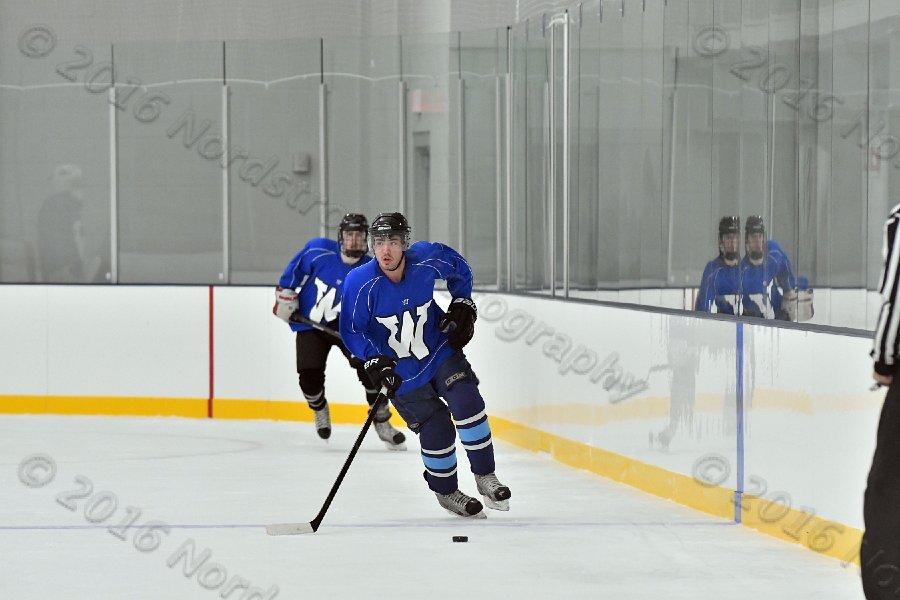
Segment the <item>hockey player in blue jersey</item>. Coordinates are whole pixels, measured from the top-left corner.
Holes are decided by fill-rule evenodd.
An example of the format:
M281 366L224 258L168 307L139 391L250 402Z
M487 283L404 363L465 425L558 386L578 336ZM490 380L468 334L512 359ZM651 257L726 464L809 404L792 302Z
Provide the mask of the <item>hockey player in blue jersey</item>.
M739 261L740 219L736 216L726 216L721 219L718 226L719 254L716 258L708 262L704 270L694 310L705 312L712 312L713 305L717 308L715 312L734 315L739 313L741 299Z
M696 347L695 332L688 322L672 317L669 322L668 362L671 369L669 420L665 428L657 433L650 432L650 446L666 450L681 427L690 428L693 421L697 372L699 363ZM707 263L702 276L700 288L695 307L695 311L712 312L734 315L739 314L740 306L739 252L740 234L740 219L736 216L721 217L718 227L718 243L719 255Z
M508 511L511 492L496 477L491 432L477 378L462 351L473 335L477 309L471 299L472 273L468 264L457 252L441 244L421 241L409 246L410 230L406 217L399 213L383 213L374 220L370 229L370 241L376 260L355 269L347 276L342 303L341 335L351 352L365 360L365 368L376 387L386 389L392 402L411 430L419 435L427 485L436 494L439 504L451 513L465 517L484 517L482 502L460 491L457 479L456 432L467 454L478 490L489 508ZM453 298L446 314L434 301L433 294L436 280L445 280Z
M796 284L789 259L776 240L767 240L764 222L761 216L749 216L745 224L745 255L741 261L740 269L743 315L770 319L791 320L787 307L782 305L784 296L795 297Z
M291 329L296 332L296 360L299 384L309 407L314 411L316 432L323 439L329 439L331 432L330 412L325 393L325 372L327 357L332 346L337 346L355 369L365 389L366 399L370 406L374 404L378 394L362 367L362 361L352 356L338 337L319 330L311 325L292 321L291 317L296 314L312 322L336 331L341 307L341 295L348 273L372 260L367 254L367 237L368 223L364 215L351 213L344 216L338 228L338 240L315 238L291 259L280 278L273 313L290 324ZM374 419L374 427L379 437L390 449L405 450L405 436L388 423L391 413L385 404Z

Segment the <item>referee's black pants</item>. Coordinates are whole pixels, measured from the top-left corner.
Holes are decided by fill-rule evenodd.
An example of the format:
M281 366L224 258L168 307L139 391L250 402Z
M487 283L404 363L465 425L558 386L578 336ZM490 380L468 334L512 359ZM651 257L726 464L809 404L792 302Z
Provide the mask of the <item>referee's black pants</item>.
M882 409L877 432L877 444L867 482L864 500L864 517L865 527L860 556L863 589L867 600L898 599L900 595L900 373L894 379L887 392Z

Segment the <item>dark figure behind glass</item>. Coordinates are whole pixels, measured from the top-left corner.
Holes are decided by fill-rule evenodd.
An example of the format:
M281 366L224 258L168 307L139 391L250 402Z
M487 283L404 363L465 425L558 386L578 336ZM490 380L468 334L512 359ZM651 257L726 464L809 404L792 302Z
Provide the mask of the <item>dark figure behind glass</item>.
M82 172L80 168L74 165L62 165L55 168L51 177L50 194L43 202L38 215L38 242L42 281L50 283L61 283L82 282L86 280L84 264L84 244L82 224L83 194L81 187Z

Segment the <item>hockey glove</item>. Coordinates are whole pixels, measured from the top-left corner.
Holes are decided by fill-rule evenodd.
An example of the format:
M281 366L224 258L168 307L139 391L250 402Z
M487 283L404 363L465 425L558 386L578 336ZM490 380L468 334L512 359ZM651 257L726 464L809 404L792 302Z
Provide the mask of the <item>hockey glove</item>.
M393 398L395 392L402 385L402 379L395 371L396 363L393 359L387 356L381 355L367 359L364 364L364 369L370 380L376 389L386 388L388 398Z
M293 290L276 287L276 300L272 313L286 322L289 322L292 314L299 309L298 294Z
M475 304L470 298L460 297L452 300L446 314L439 324L440 330L448 334L448 343L454 350L460 350L470 341L474 334L474 324L477 318L477 313Z

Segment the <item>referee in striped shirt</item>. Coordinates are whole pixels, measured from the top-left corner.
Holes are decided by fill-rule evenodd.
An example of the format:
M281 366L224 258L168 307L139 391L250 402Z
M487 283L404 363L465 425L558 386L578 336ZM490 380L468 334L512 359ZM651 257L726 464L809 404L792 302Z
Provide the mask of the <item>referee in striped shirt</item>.
M900 338L900 299L897 292L900 279L900 238L897 234L900 220L900 203L892 209L884 227L883 257L884 262L879 289L883 302L879 315L871 355L874 361L873 379L879 384L888 387L878 426L876 448L868 478L864 501L864 514L865 528L860 556L863 589L867 600L900 597L900 377L895 385L894 376L900 357L898 342Z

